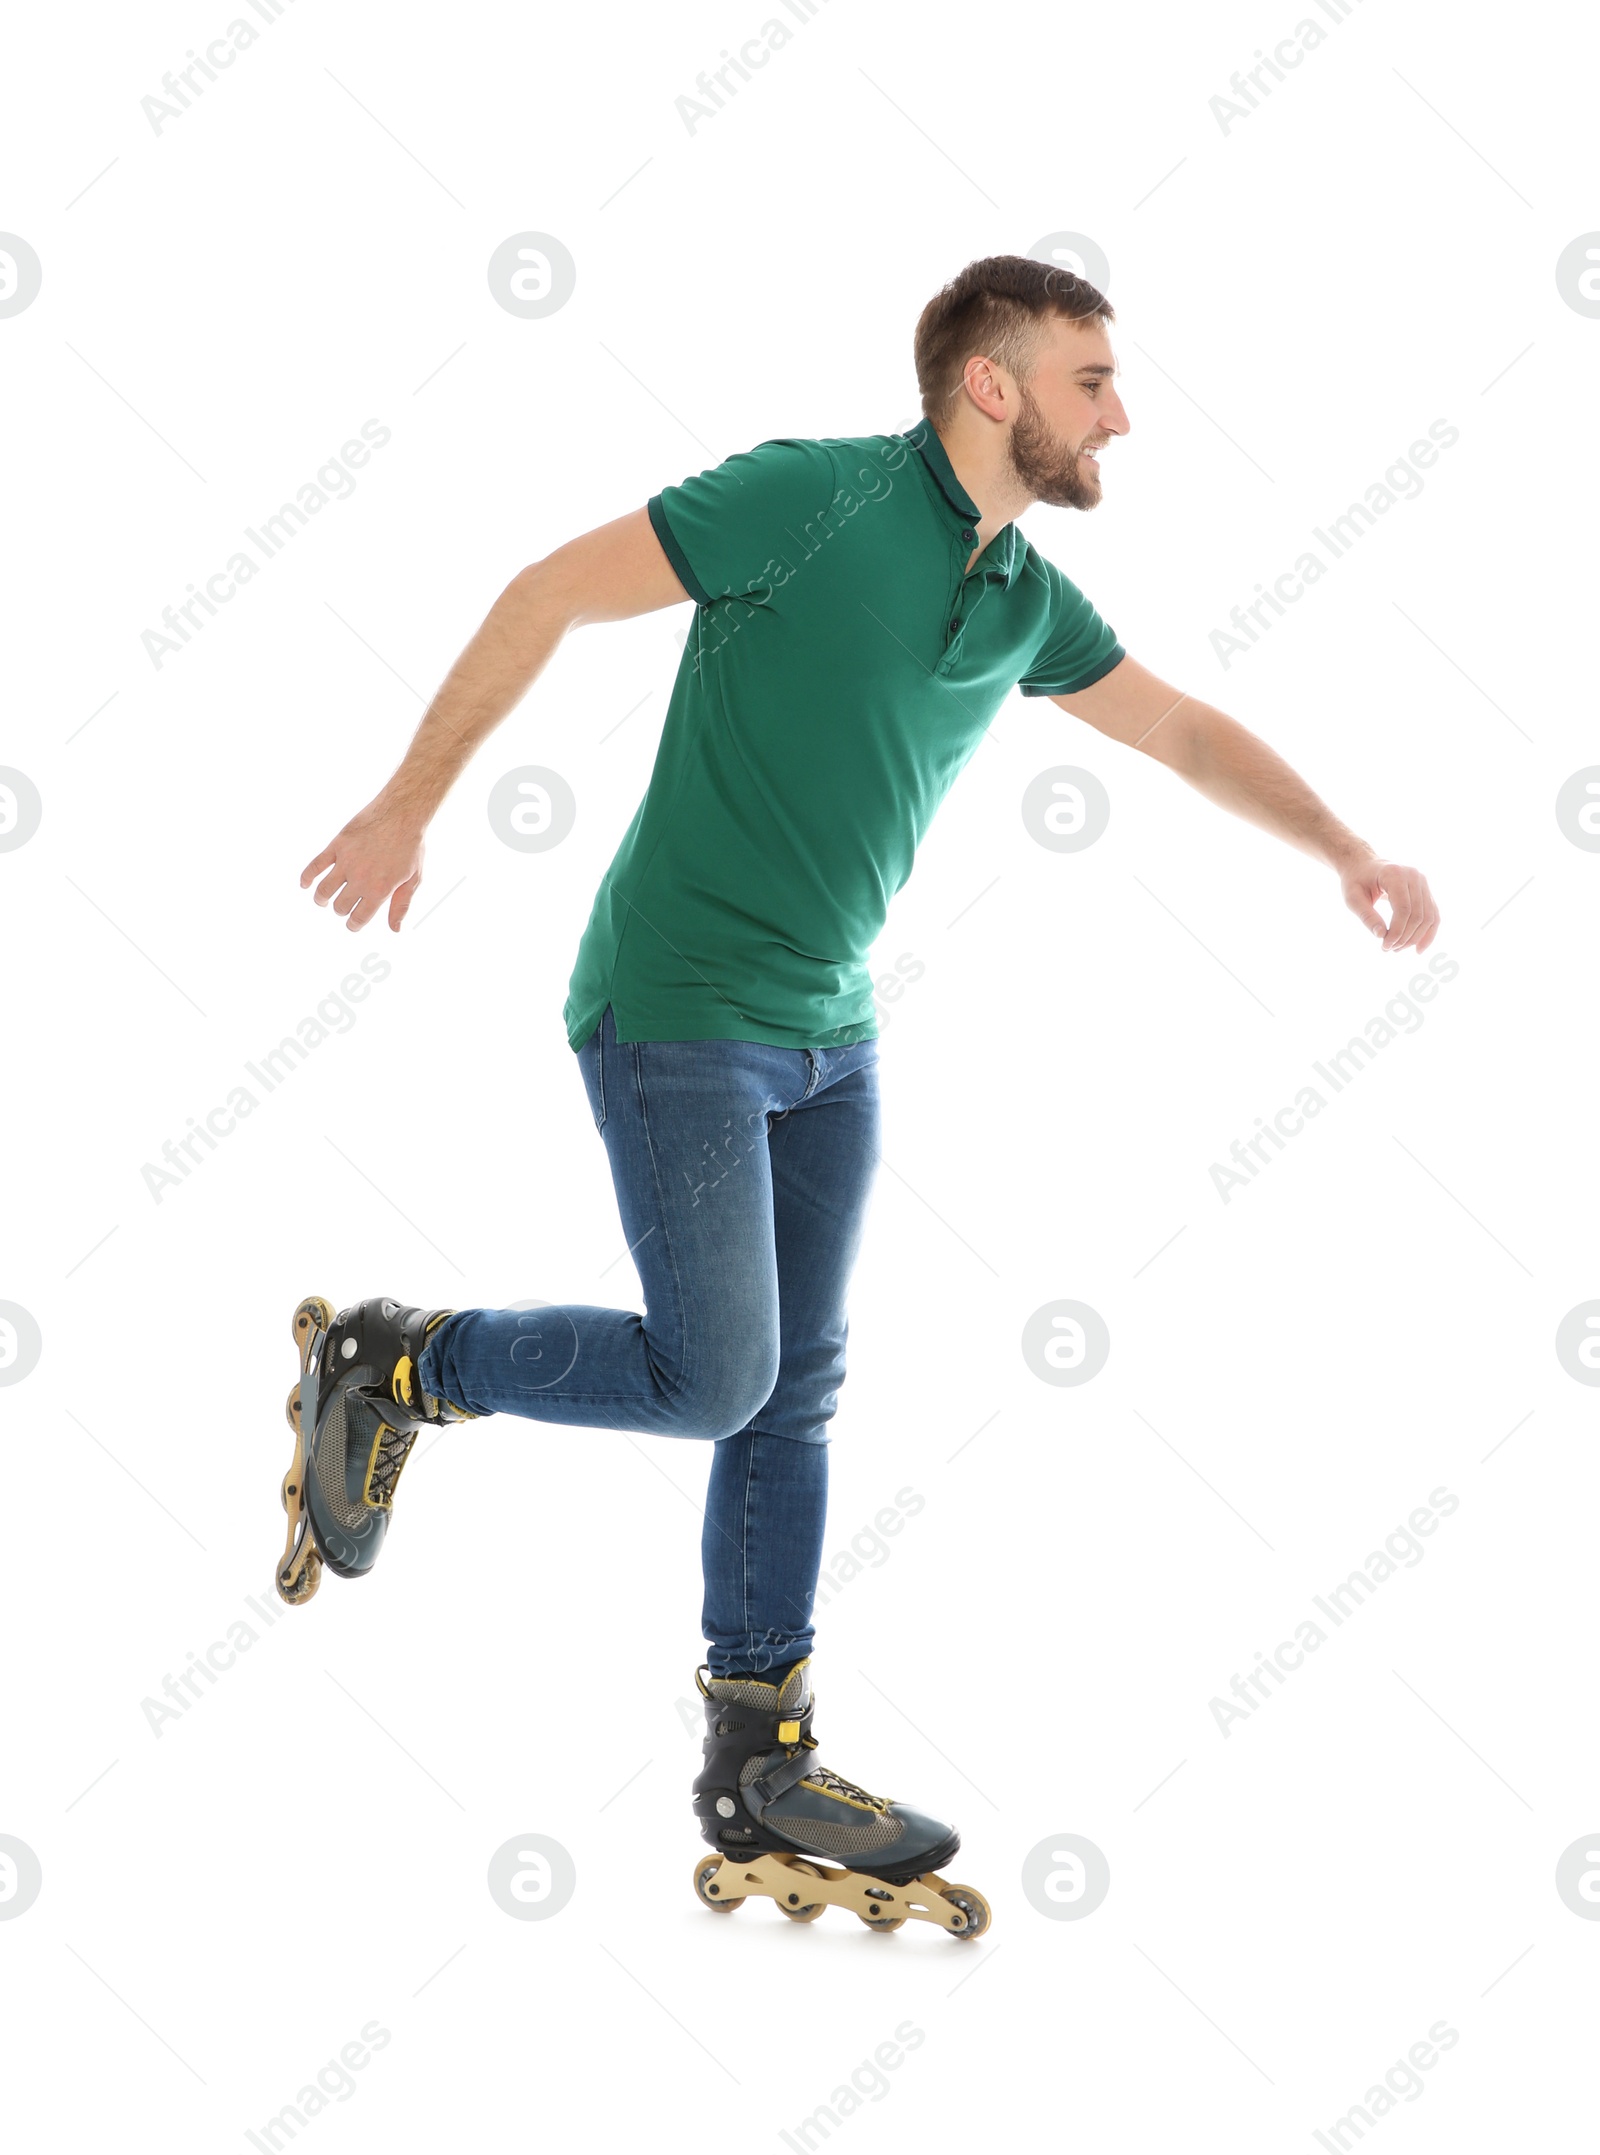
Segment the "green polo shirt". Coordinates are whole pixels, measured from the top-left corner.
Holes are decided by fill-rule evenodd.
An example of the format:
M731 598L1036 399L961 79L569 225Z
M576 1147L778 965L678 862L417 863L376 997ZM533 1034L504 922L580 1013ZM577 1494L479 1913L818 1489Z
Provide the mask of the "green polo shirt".
M979 515L927 420L901 435L768 441L650 499L650 522L696 610L674 687L648 789L603 880L577 955L563 1018L574 1050L592 1033L610 1002L619 1041L731 1038L797 1048L850 1045L877 1034L867 957L934 813L1013 686L1040 697L1084 689L1111 670L1125 653L1092 604L1010 524L967 571Z

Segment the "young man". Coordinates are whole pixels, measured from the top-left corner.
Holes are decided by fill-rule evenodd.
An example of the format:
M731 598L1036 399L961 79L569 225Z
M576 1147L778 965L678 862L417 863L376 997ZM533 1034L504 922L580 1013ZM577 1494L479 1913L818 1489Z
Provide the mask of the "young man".
M559 549L512 580L436 695L398 771L301 876L357 930L386 906L397 930L420 883L425 828L472 753L520 700L568 631L693 600L696 610L647 793L602 884L577 956L565 1016L647 1301L646 1314L589 1307L444 1312L370 1299L339 1313L314 1300L295 1313L303 1364L280 1593L297 1602L314 1593L323 1561L344 1577L365 1573L381 1549L396 1480L420 1425L502 1412L558 1423L712 1440L704 1542L708 1738L694 1806L713 1850L695 1874L708 1907L764 1892L802 1920L831 1900L886 1928L915 1913L971 1937L988 1922L982 1897L936 1877L959 1843L945 1823L867 1793L815 1763L809 1665L825 1509L828 1428L845 1368L846 1293L878 1152L877 1047L867 955L938 804L1015 685L1165 764L1210 798L1328 863L1350 908L1389 950L1428 948L1439 919L1423 878L1356 839L1270 749L1224 714L1167 686L1130 657L1082 593L1027 541L1012 521L1035 501L1090 510L1101 498L1099 451L1127 429L1108 332L1113 310L1082 278L1003 255L971 264L926 306L914 339L924 418L905 435L765 442Z

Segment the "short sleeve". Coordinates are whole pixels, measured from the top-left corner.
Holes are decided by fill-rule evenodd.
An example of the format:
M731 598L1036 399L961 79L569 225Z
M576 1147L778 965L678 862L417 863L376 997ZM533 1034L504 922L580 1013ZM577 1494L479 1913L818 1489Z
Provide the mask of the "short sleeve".
M1018 684L1024 696L1051 696L1074 693L1088 687L1111 671L1126 654L1117 637L1083 593L1050 562L1036 555L1049 587L1049 620L1042 643Z
M728 595L742 596L759 590L764 597L783 576L782 564L803 557L817 541L805 532L832 503L837 486L831 455L821 441L774 438L664 490L646 504L651 524L686 593L701 606Z

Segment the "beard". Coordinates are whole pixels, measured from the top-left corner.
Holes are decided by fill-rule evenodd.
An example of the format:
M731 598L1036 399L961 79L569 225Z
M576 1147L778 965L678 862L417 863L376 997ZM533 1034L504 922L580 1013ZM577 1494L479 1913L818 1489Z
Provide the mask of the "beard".
M1035 399L1025 384L1020 386L1019 412L1010 433L1009 452L1014 475L1032 498L1048 505L1087 510L1097 505L1103 495L1098 474L1051 431Z

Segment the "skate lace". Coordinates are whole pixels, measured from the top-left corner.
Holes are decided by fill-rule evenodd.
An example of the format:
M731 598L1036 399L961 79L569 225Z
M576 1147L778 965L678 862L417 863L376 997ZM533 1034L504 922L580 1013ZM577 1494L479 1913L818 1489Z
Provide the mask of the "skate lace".
M380 1433L368 1478L368 1501L384 1508L392 1504L394 1490L416 1437L416 1429L400 1432L385 1428Z
M889 1807L889 1799L872 1795L826 1766L813 1766L807 1770L806 1780L828 1793L856 1802L881 1813L886 1813Z

